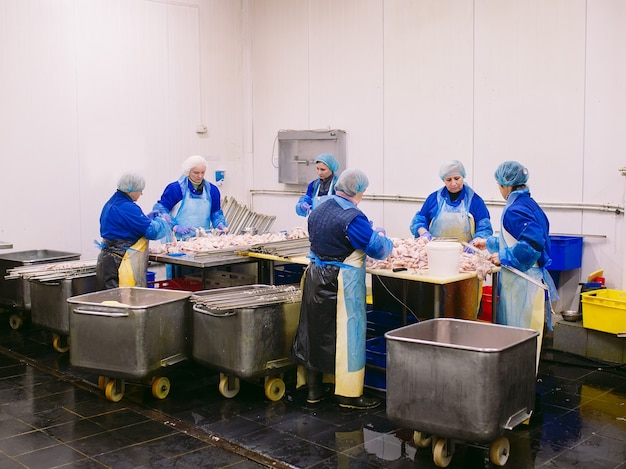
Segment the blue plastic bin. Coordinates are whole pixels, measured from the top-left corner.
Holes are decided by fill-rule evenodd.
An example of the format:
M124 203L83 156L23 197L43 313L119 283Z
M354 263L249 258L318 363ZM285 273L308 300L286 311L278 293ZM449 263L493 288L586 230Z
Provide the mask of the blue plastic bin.
M302 276L306 266L301 264L285 264L274 267L274 285L284 285L295 284L300 283Z
M400 313L377 310L367 311L367 335L370 337L374 337L383 336L385 332L396 329L405 325L416 323L417 319L411 314L407 312L406 324L403 324L402 316Z
M366 363L364 384L375 389L384 390L386 389L386 347L385 336L368 339L366 342ZM367 365L372 365L379 368L368 367Z
M582 254L583 238L579 236L550 236L551 246L551 250L550 254L552 262L548 267L549 270L559 271L580 268L582 264Z

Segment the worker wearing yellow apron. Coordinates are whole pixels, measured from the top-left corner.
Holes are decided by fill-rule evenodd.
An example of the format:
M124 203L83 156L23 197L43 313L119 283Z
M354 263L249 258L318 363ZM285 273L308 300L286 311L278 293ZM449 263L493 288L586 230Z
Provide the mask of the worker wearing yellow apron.
M166 238L170 232L170 226L168 222L159 216L158 212L152 212L146 216L136 203L145 187L145 181L143 177L134 173L125 173L118 182L117 190L103 207L100 218L100 233L102 237L102 243L97 243L101 250L97 260L96 273L97 289L109 289L121 286L146 286L146 273L148 261L148 240Z
M300 318L292 349L292 359L306 370L305 376L308 386L307 402L313 404L325 398L321 375L334 375L336 399L341 407L347 408L366 409L378 406L380 401L363 396L365 364L366 310L365 259L367 255L376 259L384 259L392 252L393 244L381 228L372 229L370 222L357 206L368 184L368 179L362 171L354 169L346 169L336 183L336 193L312 212L308 220L309 239L311 243L310 264L304 275Z

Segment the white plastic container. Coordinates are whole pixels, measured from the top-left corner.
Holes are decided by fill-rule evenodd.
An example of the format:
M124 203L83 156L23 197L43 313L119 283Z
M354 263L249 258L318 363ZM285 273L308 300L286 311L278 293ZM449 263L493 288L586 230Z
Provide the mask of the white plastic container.
M457 276L459 272L460 255L462 250L462 246L459 242L439 241L432 241L427 244L426 248L428 259L428 268L430 276L443 277Z

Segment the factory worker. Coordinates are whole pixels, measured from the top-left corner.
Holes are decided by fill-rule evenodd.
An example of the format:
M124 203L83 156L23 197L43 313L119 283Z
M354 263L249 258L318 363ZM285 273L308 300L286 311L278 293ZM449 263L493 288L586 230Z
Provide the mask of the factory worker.
M322 153L317 157L315 161L318 178L310 183L305 194L300 197L296 205L296 213L300 216L306 217L312 209L317 207L320 203L335 193L335 187L338 177L337 172L339 169L339 164L333 155L326 153Z
M528 169L516 161L505 161L494 171L501 195L506 201L501 218L500 234L479 242L475 245L480 248L487 248L492 255L492 262L497 265L506 265L516 268L539 282L547 285L549 293L546 299L545 290L505 268L500 271L498 289L497 322L501 324L532 329L539 333L537 348L537 367L538 365L547 307L550 312L548 301L555 301L559 298L553 281L546 268L551 264L550 253L549 222L544 212L532 197L526 184L529 178ZM550 320L547 327L551 327Z
M221 207L221 198L219 190L216 186L204 179L207 166L207 162L202 156L194 155L186 159L182 165L183 173L178 180L167 185L161 197L153 208L160 213L170 215L173 229L178 239L184 239L196 235L197 228L207 230L214 229L224 233L228 232L228 226Z
M366 341L366 255L376 259L384 259L392 252L393 244L381 227L373 229L366 215L357 207L369 183L366 175L358 169L346 169L338 179L335 189L336 193L310 213L308 220L308 228L311 247L310 264L304 274L300 318L292 349L292 361L304 368L308 388L307 402L313 404L326 397L322 383L322 374L335 375L335 395L340 406L345 408L366 409L378 406L379 400L363 396Z
M98 256L96 268L96 276L97 286L99 290L116 288L120 286L146 286L146 273L148 261L148 240L156 240L167 236L171 230L168 222L159 216L157 212L152 212L146 216L136 202L142 194L145 184L144 178L140 175L133 173L124 173L117 183L117 190L103 207L100 218L100 233L102 241L99 245L101 250Z
M416 237L424 237L430 241L434 237L454 238L461 242L468 242L472 244L474 239L483 239L493 234L489 212L482 198L472 190L470 186L464 183L466 172L463 164L456 159L443 163L438 174L444 183L443 187L429 195L419 211L415 215L410 225L410 231Z

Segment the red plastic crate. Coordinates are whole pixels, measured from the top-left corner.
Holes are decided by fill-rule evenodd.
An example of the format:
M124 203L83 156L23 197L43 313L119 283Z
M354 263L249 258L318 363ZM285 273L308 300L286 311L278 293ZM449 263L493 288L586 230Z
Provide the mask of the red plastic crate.
M194 278L177 278L173 279L169 279L151 282L147 282L148 288L163 289L173 290L190 291L197 291L202 290L202 280Z

